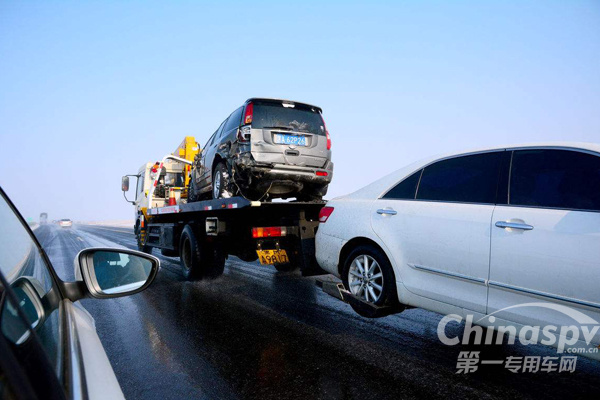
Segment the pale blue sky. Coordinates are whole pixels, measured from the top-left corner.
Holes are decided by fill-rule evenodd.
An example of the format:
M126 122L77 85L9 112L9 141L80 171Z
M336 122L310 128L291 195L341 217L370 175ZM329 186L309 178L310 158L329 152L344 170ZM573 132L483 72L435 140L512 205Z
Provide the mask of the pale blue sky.
M328 197L345 194L411 162L433 154L480 146L550 140L600 141L600 1L524 1L268 2L253 1L202 3L198 1L140 2L3 1L0 5L0 155L3 168L0 183L26 217L36 218L42 210L49 212L49 219L111 220L132 218L133 210L120 193L120 176L137 172L139 166L174 150L185 135L193 135L203 144L224 118L247 98L261 96L293 99L321 106L333 142L334 178Z

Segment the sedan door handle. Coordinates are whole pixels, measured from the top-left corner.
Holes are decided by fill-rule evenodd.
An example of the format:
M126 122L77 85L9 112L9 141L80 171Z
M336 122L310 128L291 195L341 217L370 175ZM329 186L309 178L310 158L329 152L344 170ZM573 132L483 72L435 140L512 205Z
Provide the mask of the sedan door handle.
M378 214L385 215L396 215L397 213L398 212L392 209L378 209L377 212Z
M520 223L504 221L497 221L495 224L496 227L503 228L508 228L524 230L533 230L534 227L531 225Z

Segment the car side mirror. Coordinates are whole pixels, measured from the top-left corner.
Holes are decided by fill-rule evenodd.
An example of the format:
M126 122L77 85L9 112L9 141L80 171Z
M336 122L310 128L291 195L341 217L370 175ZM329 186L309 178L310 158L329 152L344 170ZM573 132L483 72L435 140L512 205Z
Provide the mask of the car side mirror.
M129 177L127 176L123 176L122 179L122 190L123 192L127 192L129 189Z
M144 290L152 283L156 276L161 262L156 257L137 251L125 249L97 248L90 248L81 251L76 258L76 274L83 279L89 295L94 298L112 298L135 294Z
M12 299L10 296L6 299L0 312L1 329L4 336L15 344L19 345L25 342L30 336L31 330L42 325L46 316L46 312L41 295L45 292L41 284L37 279L27 276L23 276L15 280L10 286L16 298ZM22 309L23 315L29 324L29 326L25 325L19 314L18 307ZM13 300L17 300L18 306L13 304Z

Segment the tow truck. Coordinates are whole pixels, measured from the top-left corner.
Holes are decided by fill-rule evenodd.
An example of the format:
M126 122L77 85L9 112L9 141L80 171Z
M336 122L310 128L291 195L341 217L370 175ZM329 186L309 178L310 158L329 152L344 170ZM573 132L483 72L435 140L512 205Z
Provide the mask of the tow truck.
M194 280L217 277L223 273L226 257L235 256L244 261L258 261L262 264L273 265L279 272L299 268L304 276L326 274L316 263L314 238L319 224L320 212L326 201L312 202L270 202L252 201L241 196L223 199L187 202L187 188L194 158L200 153L200 147L193 136L185 138L173 153L167 155L160 161L143 164L136 175L125 175L122 179L122 189L126 200L135 205L136 220L134 228L139 250L150 253L156 248L165 256L180 257L183 275L189 280ZM135 200L129 200L126 193L129 189L129 177L137 178Z

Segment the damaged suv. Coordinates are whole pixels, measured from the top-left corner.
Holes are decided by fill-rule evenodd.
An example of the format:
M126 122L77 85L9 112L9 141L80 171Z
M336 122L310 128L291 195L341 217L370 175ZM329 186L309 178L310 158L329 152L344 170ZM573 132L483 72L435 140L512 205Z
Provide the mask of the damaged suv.
M188 201L224 198L240 195L252 200L269 200L275 198L295 198L300 201L312 201L319 200L325 195L333 174L333 164L331 160L331 140L323 119L321 107L291 101L260 98L251 98L229 116L218 128L194 160L188 192Z

